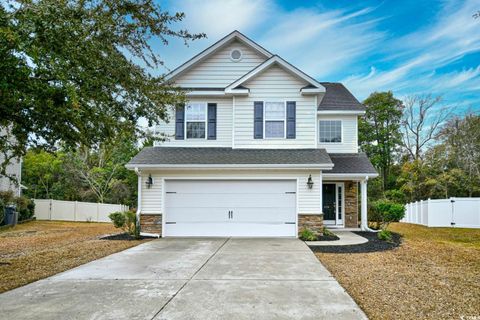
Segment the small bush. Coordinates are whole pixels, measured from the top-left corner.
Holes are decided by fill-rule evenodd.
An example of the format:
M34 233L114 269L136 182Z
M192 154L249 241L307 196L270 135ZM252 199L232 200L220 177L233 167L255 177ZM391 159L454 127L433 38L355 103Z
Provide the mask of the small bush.
M123 212L112 212L114 213L110 213L109 216L110 219L113 223L115 228L124 228L126 221L126 217Z
M306 228L300 232L300 236L299 236L301 240L306 241L313 241L317 240L317 238L315 234L310 230Z
M323 236L329 236L327 237L333 236L337 236L334 233L329 230L324 226L323 229L322 234L323 232Z
M5 215L5 205L2 199L0 199L0 225L2 225Z
M391 242L392 240L392 233L390 231L386 230L380 230L377 235L378 239L385 241Z
M403 218L405 214L405 206L401 204L397 203L391 201L386 199L375 201L372 205L372 210L376 216L380 219L381 223L381 229L386 230L388 226L391 222L397 222Z
M33 218L34 214L34 208L35 206L33 200L23 196L19 196L21 197L15 197L14 201L15 203L17 212L19 213L18 218L19 221L29 220L29 219Z
M14 191L9 190L7 191L0 191L0 198L3 202L5 206L15 204L15 196L13 192Z
M127 211L125 212L116 212L109 214L109 217L113 223L116 228L120 228L132 236L136 238L140 237L140 232L139 228L137 224L137 219L135 211Z

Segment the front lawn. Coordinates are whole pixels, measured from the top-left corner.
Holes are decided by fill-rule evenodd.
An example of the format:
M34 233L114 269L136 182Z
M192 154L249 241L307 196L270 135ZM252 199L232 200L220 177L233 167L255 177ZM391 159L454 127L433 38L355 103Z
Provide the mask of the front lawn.
M115 240L100 240L99 237L106 234L118 233L120 231L107 223L56 222L50 221L34 221L18 225L15 228L0 230L0 293L55 274L119 251L138 245L146 240L137 241Z
M388 251L368 253L316 253L316 255L367 314L370 319L462 319L472 319L480 316L480 229L432 228L402 223L395 223L390 226L391 230L404 236L401 247Z

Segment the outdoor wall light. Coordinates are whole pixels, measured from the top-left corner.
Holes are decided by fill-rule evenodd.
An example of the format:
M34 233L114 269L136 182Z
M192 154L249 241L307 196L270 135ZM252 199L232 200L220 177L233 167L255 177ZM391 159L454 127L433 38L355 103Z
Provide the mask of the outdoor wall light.
M307 183L308 188L311 189L313 188L313 185L314 183L312 178L311 175L309 175Z
M150 173L146 181L146 185L149 190L153 184L153 179Z

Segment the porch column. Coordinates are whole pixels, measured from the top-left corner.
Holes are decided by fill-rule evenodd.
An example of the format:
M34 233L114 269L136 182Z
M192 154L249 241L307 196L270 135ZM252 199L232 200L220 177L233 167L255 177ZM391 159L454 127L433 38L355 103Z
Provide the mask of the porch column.
M323 171L320 171L319 181L320 197L320 211L323 215Z
M360 183L361 187L361 229L364 231L368 231L368 227L367 206L367 179L363 180L362 179Z

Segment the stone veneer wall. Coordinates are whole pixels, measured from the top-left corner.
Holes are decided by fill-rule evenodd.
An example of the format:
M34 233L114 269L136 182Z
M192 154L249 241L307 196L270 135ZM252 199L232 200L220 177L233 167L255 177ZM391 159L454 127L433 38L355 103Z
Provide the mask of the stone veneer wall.
M308 229L318 236L323 235L323 214L299 214L298 217L298 233L300 236L300 232L305 229Z
M148 233L157 234L161 236L162 232L162 214L141 214L140 217L140 231L146 233Z
M358 228L358 183L354 181L345 181L345 210L344 208L345 216L345 228Z

